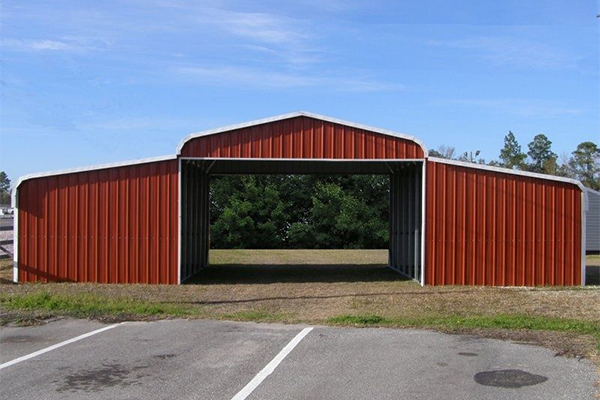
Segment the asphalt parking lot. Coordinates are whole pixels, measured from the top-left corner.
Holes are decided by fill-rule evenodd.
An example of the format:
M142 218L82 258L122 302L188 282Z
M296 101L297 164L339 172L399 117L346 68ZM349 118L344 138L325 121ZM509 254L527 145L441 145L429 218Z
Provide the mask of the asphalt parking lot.
M594 399L596 375L594 366L588 361L558 357L550 350L532 346L501 341L415 330L342 328L189 320L169 320L154 322L129 322L112 326L85 320L59 320L39 326L0 328L0 399L7 399L201 399L555 399Z

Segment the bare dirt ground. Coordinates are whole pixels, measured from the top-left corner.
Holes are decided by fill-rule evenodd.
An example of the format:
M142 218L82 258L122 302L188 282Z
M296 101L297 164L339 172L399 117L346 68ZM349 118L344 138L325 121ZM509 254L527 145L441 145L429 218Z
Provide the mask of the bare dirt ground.
M225 313L253 310L286 315L309 322L342 314L376 314L384 317L400 315L404 316L452 313L456 315L514 313L536 316L567 318L595 321L600 320L600 290L591 288L502 288L455 286L435 287L422 287L385 267L387 260L387 250L212 250L211 255L211 266L182 286L148 285L110 285L59 283L15 285L0 285L0 293L24 293L43 290L53 293L93 293L100 296L125 297L149 301L172 302L197 306L212 312ZM12 282L12 265L10 260L2 260L0 266L2 283Z
M567 319L600 322L600 289L593 288L504 288L452 286L440 287L423 287L412 281L404 279L386 266L388 250L279 250L212 250L211 255L211 266L182 286L151 285L111 285L60 283L15 285L11 284L0 285L0 295L35 293L42 291L53 294L74 296L88 294L109 299L121 298L189 306L197 310L196 317L207 318L265 320L264 315L279 322L298 322L318 324L340 315L375 315L387 318L421 318L425 316L473 316L522 315L535 317ZM540 344L554 349L560 354L590 356L597 343L592 336L565 332L494 329L458 329L454 327L447 331ZM2 260L0 265L1 281L8 284L12 279L12 265L10 260Z

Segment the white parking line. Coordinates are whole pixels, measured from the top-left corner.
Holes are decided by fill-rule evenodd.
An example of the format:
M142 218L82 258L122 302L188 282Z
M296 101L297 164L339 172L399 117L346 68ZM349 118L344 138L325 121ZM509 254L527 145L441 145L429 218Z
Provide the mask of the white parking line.
M243 400L247 398L261 383L265 379L270 375L281 362L297 345L313 328L309 327L304 329L299 333L276 355L274 359L265 366L245 387L232 398L232 400Z
M121 324L114 324L93 331L59 343L35 352L1 364L0 365L0 370L30 359L51 351L64 346L78 341L97 334L114 328Z

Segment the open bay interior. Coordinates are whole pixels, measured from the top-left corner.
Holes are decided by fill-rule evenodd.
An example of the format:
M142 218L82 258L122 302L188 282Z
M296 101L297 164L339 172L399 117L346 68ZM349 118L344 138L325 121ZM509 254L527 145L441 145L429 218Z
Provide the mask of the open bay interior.
M390 268L405 277L422 282L423 199L422 195L423 183L423 161L401 160L382 161L368 160L303 160L205 159L181 159L180 178L181 191L180 218L181 241L180 258L180 279L182 283L209 265L209 252L211 239L210 226L210 175L389 175L389 218L389 235L387 256L385 261ZM294 250L299 264L306 264L302 260L310 250ZM268 274L289 273L286 268L267 268ZM304 268L303 274L320 273L313 268L316 264L310 263ZM318 257L319 250L314 250L309 258ZM336 281L334 271L331 280ZM380 255L373 259L382 260Z

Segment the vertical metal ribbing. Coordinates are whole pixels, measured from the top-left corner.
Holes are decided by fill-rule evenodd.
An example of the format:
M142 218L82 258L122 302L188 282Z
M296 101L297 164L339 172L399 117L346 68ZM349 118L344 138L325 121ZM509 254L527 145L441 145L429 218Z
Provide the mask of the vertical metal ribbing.
M403 196L404 176L404 170L401 168L398 174L397 189L396 193L397 197L397 232L397 259L398 271L404 273L403 259L404 257L404 200Z
M204 172L202 168L197 168L197 189L195 203L195 207L197 210L197 222L196 226L197 234L197 256L194 273L197 273L204 265L204 243L205 237L203 229L204 221L204 209L203 205L204 201Z
M202 266L204 267L208 266L209 262L210 235L210 177L208 173L204 173L203 176L204 182L203 186L204 200L202 204L204 211L204 223L203 221L204 236L203 247L204 245L203 258L203 262Z
M187 162L181 162L180 166L181 172L180 176L182 180L179 182L180 188L180 206L181 210L180 223L181 227L180 232L180 275L179 283L183 282L187 275L187 262L188 257L187 250L189 242L187 236L188 231L187 208L187 185L188 181L187 166Z
M182 231L181 256L181 283L191 277L208 265L209 227L209 177L203 166L197 165L192 162L182 161L181 201L182 205L181 216Z
M395 185L394 182L394 175L393 173L389 175L389 181L388 185L389 189L388 206L388 244L388 266L393 268L394 252L394 205L393 203L395 199L394 192Z
M411 197L412 193L411 187L412 179L412 171L410 167L405 168L404 183L404 213L405 211L404 220L404 273L408 276L412 278L410 264L411 257L412 237L411 233L412 225L412 209L411 211L412 201Z
M408 172L405 191L406 195L405 199L407 208L407 219L406 228L407 232L406 237L407 241L406 266L406 274L412 278L414 278L413 250L414 251L413 245L414 243L413 233L414 227L414 214L413 209L414 205L413 177L414 174L411 168Z
M422 175L420 167L412 166L405 166L396 170L390 177L390 237L389 266L406 276L415 279L419 279L422 269L421 258L422 237L421 233L422 215Z
M413 256L414 270L414 274L413 279L420 279L421 273L421 221L422 212L421 207L422 203L421 198L421 192L422 172L420 166L415 166L414 181L414 192L413 196L415 200L414 209L414 214L415 218L414 223L414 252Z
M401 200L400 202L401 179L401 170L397 170L394 176L395 183L394 190L394 207L395 209L394 216L394 265L396 270L400 271L400 257L401 251L400 246L401 234L400 229L401 225L400 220L401 216L400 212L400 208Z
M398 243L399 249L399 266L402 273L406 274L406 204L406 171L403 165L399 179L398 192L399 206L399 219L398 223L399 239Z
M189 200L190 202L190 209L192 221L192 239L191 250L192 252L190 268L191 266L190 277L197 271L199 258L199 241L200 241L198 228L200 216L199 215L198 203L199 181L200 177L197 165L192 164L192 194Z

